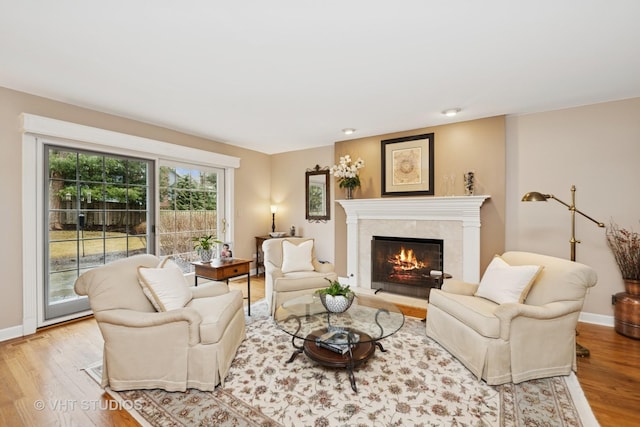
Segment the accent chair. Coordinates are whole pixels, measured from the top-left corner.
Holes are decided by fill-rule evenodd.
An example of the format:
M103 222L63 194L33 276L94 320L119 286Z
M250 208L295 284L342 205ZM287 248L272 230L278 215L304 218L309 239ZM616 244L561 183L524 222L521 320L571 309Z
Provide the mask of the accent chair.
M511 251L505 253L497 260L493 260L478 285L451 279L446 281L440 290L436 289L431 290L427 313L426 334L446 349L478 377L493 385L511 382L516 383L534 379L568 374L577 370L576 355L576 326L588 289L596 284L597 278L595 271L586 265L555 257L532 253Z
M118 260L91 270L81 275L75 283L75 293L87 296L104 340L102 387L110 386L112 390L147 389L158 388L170 391L185 391L188 387L210 392L223 381L239 346L246 336L242 293L238 290L230 290L224 282L209 282L196 287L189 287L178 266L166 267L157 256L144 254ZM169 293L170 286L175 292ZM144 292L150 292L149 298ZM153 306L159 304L159 310Z
M317 290L329 286L328 280L338 280L332 263L320 263L315 255L314 238L301 238L291 237L270 239L263 241L263 247L265 271L265 298L269 306L269 312L273 315L277 307L287 300L306 294L311 294Z

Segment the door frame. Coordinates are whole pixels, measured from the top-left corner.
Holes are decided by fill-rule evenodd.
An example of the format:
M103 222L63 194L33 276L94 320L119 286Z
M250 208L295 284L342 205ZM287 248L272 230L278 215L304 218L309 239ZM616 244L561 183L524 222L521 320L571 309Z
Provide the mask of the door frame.
M233 233L234 191L234 172L240 165L239 158L155 140L25 113L20 114L22 140L22 236L22 257L23 311L22 336L35 333L37 328L91 314L91 311L84 312L45 321L42 302L44 297L43 292L44 258L43 254L44 234L43 224L44 218L43 200L44 150L45 138L48 142L64 147L93 150L143 158L154 161L156 165L154 172L157 183L158 164L163 160L168 160L216 167L225 169L225 191L227 198L224 215L227 219L227 233L224 240L232 240ZM156 190L156 208L153 214L156 224L158 219L158 195Z

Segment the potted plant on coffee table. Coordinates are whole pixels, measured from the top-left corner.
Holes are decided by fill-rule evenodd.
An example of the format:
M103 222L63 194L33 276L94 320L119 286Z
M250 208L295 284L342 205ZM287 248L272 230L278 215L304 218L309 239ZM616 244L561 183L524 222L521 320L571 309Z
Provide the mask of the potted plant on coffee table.
M320 297L322 303L329 312L337 313L341 313L347 310L351 305L356 294L351 290L349 285L342 285L336 280L325 279L331 284L326 288L315 291Z
M194 237L191 239L195 242L194 244L194 248L198 253L203 263L210 263L213 256L213 252L214 246L222 242L218 240L214 239L212 235L208 235L206 236Z

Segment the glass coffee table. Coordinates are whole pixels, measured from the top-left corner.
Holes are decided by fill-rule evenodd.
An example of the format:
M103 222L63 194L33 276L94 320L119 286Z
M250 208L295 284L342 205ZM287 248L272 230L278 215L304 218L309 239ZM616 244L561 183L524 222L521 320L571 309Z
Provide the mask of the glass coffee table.
M380 341L399 331L404 323L404 315L397 306L377 296L358 295L349 309L343 313L331 313L326 310L316 294L302 296L286 301L275 310L274 319L278 327L292 337L292 344L295 350L287 363L293 362L298 355L303 353L310 359L323 366L347 369L352 389L358 392L353 369L372 357L377 346L381 351L386 352Z

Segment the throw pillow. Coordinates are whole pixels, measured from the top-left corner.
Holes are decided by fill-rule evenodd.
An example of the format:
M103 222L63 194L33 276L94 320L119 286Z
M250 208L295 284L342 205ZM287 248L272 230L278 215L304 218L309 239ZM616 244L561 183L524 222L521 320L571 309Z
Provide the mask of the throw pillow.
M314 267L312 261L313 240L308 240L296 245L284 239L283 244L283 257L282 272L285 273L296 271L313 271Z
M167 257L162 260L158 266L158 268L176 268L180 269L179 265L172 259L168 257ZM185 277L185 283L188 287L188 283Z
M523 303L536 278L542 269L542 266L532 265L527 265L511 266L499 256L495 256L491 263L487 268L481 280L475 296L486 298L499 304L506 303Z
M155 308L159 311L167 311L182 308L192 299L192 294L185 277L181 269L174 261L165 259L157 268L138 267L138 278L143 291Z

